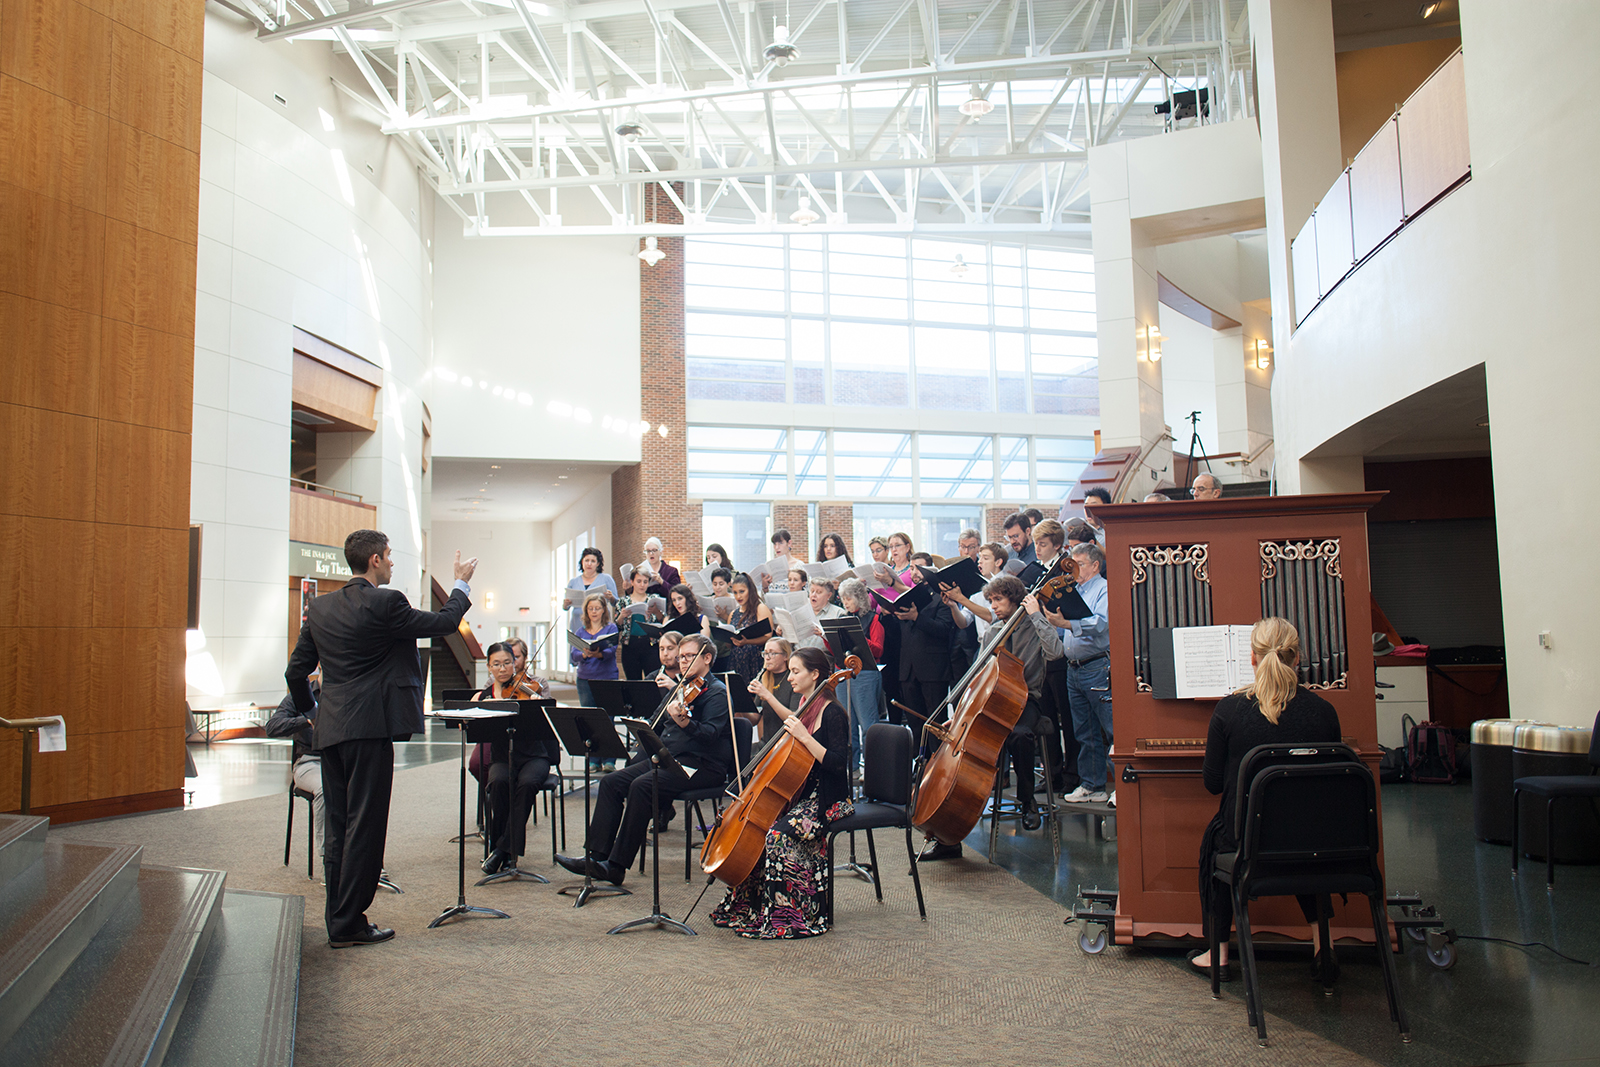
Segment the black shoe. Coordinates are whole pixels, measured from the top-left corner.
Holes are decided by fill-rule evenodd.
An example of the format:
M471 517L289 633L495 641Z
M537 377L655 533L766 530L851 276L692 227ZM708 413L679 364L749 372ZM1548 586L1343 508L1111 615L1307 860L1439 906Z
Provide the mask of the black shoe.
M1336 956L1330 946L1316 952L1313 962L1313 974L1321 983L1326 990L1331 990L1336 983L1340 972L1340 967Z
M556 855L555 859L556 863L567 871L583 877L587 872L586 859L581 856Z
M1206 949L1199 949L1188 954L1188 959L1191 965L1197 972L1209 976L1211 969L1209 965L1201 965L1195 962L1199 956L1204 955L1210 950ZM1231 963L1223 963L1221 970L1220 981L1229 982L1233 979Z
M337 940L330 938L329 944L332 949L340 949L362 945L376 944L392 939L395 935L395 930L388 928L381 928L373 924L369 923L363 932L352 938Z
M625 879L627 872L627 867L609 860L592 860L589 865L590 876L597 880L608 882L613 885L621 885Z
M504 851L497 849L492 851L482 862L480 866L485 875L493 875L513 864L514 860Z
M1023 810L1021 817L1021 825L1024 830L1031 831L1039 829L1043 823L1039 812L1033 808L1027 808Z
M936 843L924 850L918 857L918 862L925 862L961 858L964 854L960 844L949 845L941 843Z
M669 805L658 812L655 818L654 828L657 833L666 833L670 824L674 820L676 813L675 805Z

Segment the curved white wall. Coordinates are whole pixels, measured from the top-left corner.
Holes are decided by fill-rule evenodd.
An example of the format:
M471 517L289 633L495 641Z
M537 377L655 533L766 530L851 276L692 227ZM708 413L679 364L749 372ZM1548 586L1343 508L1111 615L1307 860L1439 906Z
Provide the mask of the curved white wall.
M1462 28L1472 180L1424 213L1324 299L1277 354L1273 397L1280 479L1285 492L1361 488L1361 456L1370 445L1350 429L1413 394L1482 363L1486 374L1501 555L1462 581L1500 582L1513 715L1588 726L1600 704L1600 621L1592 600L1600 575L1593 539L1600 512L1590 487L1600 466L1600 440L1594 431L1600 384L1589 310L1594 304L1595 240L1600 224L1592 177L1600 168L1600 138L1581 118L1592 95L1587 65L1600 47L1600 11L1575 1L1547 14L1564 28L1555 36L1534 31L1511 5L1462 0ZM1550 650L1538 647L1541 630L1552 633Z
M334 87L332 78L356 85L357 73L324 42L259 43L240 19L208 7L204 64L191 516L204 526L202 628L225 690L213 696L190 688L190 696L210 704L254 701L271 707L281 699L287 646L289 451L293 326L318 334L384 367L377 432L345 436L345 449L326 449L318 479L357 492L378 506L377 524L392 536L396 586L422 604L423 531L428 528L427 480L421 472L423 381L431 360L431 286L428 245L434 204L403 151L377 130L376 118ZM340 181L337 151L343 154L346 181Z

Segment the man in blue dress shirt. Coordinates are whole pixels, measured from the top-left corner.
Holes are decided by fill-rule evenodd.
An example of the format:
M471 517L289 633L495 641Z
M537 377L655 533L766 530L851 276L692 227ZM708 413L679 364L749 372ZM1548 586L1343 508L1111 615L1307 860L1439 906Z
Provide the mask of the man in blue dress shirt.
M1078 787L1063 800L1070 803L1106 803L1107 758L1112 731L1112 707L1109 681L1108 589L1104 575L1105 555L1096 544L1080 544L1071 551L1078 568L1078 593L1094 614L1089 618L1069 621L1064 637L1068 692L1074 734L1078 743Z

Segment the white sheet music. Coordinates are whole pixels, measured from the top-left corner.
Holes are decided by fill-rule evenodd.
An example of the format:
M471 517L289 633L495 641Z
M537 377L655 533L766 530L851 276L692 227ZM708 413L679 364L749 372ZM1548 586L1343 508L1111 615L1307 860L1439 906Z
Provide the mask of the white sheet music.
M1216 626L1174 628L1173 633L1173 649L1176 694L1178 698L1219 698L1250 684L1255 676L1250 661L1250 626Z
M841 555L833 559L805 565L805 569L810 577L814 579L818 578L835 582L844 574L852 570L851 566L845 557Z

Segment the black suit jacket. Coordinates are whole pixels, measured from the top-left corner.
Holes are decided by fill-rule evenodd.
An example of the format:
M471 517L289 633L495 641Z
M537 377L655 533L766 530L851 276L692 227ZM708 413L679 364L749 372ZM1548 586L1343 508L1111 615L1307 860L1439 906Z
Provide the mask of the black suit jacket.
M921 609L915 622L899 621L902 638L899 664L901 681L918 681L947 682L953 679L950 649L951 635L954 625L949 606L936 597L928 607Z
M415 610L401 591L376 587L363 577L355 577L342 588L312 601L285 676L291 694L302 715L317 711L314 728L315 748L325 749L348 740L391 738L423 731L423 677L417 639L443 636L455 631L471 602L464 592L455 589L441 612ZM319 703L314 703L306 677L320 660L322 667L322 689Z

